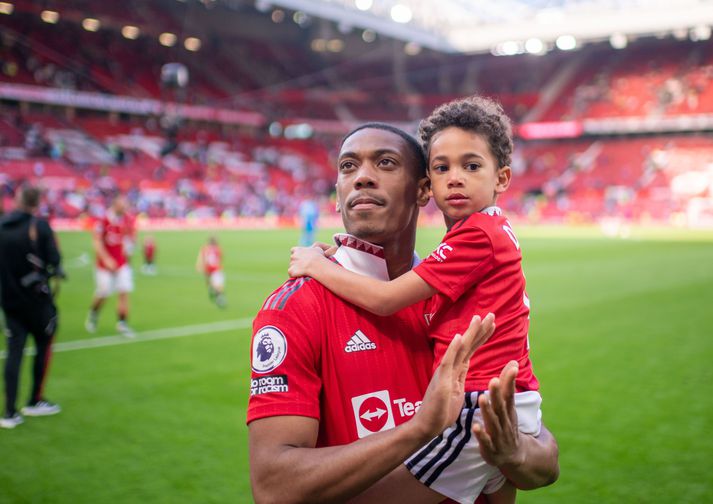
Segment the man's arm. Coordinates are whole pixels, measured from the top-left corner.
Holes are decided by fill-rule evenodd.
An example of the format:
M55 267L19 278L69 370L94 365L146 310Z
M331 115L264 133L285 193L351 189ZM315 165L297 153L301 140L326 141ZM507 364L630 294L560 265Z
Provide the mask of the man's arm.
M256 503L319 502L342 501L361 492L394 469L418 447L428 441L435 430L430 432L419 428L412 422L408 422L392 430L372 435L347 445L321 448L315 448L318 430L318 420L307 417L284 416L266 418L252 422L249 427L251 474L251 483Z
M116 270L117 264L113 257L110 256L104 245L101 234L95 231L93 234L93 247L96 254L108 268L111 272L112 271Z
M324 257L324 253L319 247L293 247L291 253L291 260L288 272L291 277L310 276L316 280L338 296L370 312L382 316L388 316L410 305L433 296L437 291L418 275L412 271L406 273L393 280L383 281L352 272L335 264Z
M375 434L346 445L315 449L319 425L316 419L292 416L263 418L249 423L251 481L254 497L257 503L286 502L320 502L343 501L360 493L394 469L417 449L454 422L462 406L465 380L470 359L475 351L494 331L494 318L491 313L482 321L476 316L463 336L456 335L447 350L428 387L422 405L411 420L391 430Z
M473 427L474 434L478 437L483 458L492 465L496 465L512 484L522 490L530 490L546 486L555 482L559 476L558 447L555 438L543 424L540 434L536 437L520 433L517 429L517 416L514 404L515 382L518 369L517 362L511 361L502 371L499 379L491 381L489 389L492 400L485 402L482 394L478 405L483 409L485 426L475 423ZM419 482L402 464L385 477L350 502L354 504L370 504L398 502L408 502L414 504L434 504L442 501L443 497Z
M40 245L40 252L49 270L54 272L59 269L61 261L61 256L57 244L55 235L48 222L43 220L38 222L39 232L41 238Z
M514 403L515 381L518 371L517 361L511 361L503 369L499 378L493 378L489 385L489 396L481 395L479 401L484 424L474 423L473 432L479 442L481 453L485 461L498 467L505 476L519 489L526 490L546 486L555 482L559 477L558 446L554 437L543 425L540 434L536 437L522 434L518 430L517 414Z

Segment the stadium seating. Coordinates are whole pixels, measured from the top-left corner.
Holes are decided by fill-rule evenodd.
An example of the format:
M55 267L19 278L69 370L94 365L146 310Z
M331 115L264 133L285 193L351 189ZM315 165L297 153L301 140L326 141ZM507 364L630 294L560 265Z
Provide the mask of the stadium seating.
M496 97L515 122L602 119L638 116L661 117L713 112L713 44L706 42L647 41L618 52L602 44L579 50L575 67L572 56L563 52L542 57L527 55L502 58L425 53L396 65L391 57L372 55L356 58L319 55L275 41L257 41L247 37L205 39L203 54L165 48L148 38L126 40L116 27L128 23L180 34L186 6L163 10L151 2L130 1L131 8L103 2L98 13L109 29L94 33L83 30L77 21L91 11L87 0L71 0L62 5L62 26L39 22L37 2L15 1L15 15L0 17L0 83L28 84L140 98L164 99L261 112L268 122L326 121L328 132L334 124L377 120L393 122L417 121L440 104L472 92ZM8 105L0 118L0 171L2 184L13 186L27 178L40 178L51 191L58 216L91 211L93 199L115 187L129 192L140 209L153 216L185 216L191 214L261 215L293 213L300 198L313 195L325 197L330 193L334 175L330 158L337 140L333 133L302 141L274 138L261 131L188 121L178 129L172 146L157 118ZM702 136L642 137L517 141L514 184L500 203L512 212L532 218L563 219L574 214L588 221L616 212L630 216L666 219L685 208L689 199L711 194L710 174L713 150ZM160 66L168 60L184 63L190 70L190 84L185 97L160 87ZM532 117L547 89L560 78L563 83L551 103Z

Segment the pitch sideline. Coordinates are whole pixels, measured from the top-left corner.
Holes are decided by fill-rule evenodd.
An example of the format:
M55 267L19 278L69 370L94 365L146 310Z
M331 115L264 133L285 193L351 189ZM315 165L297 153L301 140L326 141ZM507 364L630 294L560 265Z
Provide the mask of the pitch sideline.
M103 336L89 339L60 342L53 345L53 352L61 352L113 346L139 342L169 339L230 330L249 328L252 323L252 318L242 318L210 323L159 329L136 333L135 338L128 338L122 335ZM34 355L34 347L27 347L24 355ZM6 351L0 351L0 360L6 359Z

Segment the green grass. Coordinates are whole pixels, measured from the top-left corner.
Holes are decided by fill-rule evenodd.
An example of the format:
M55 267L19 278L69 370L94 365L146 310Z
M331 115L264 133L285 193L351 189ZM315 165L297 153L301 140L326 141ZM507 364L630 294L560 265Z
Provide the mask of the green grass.
M713 457L713 370L713 232L634 231L630 240L604 239L594 229L528 228L520 230L532 308L531 346L536 371L542 383L544 419L560 443L561 479L551 488L521 494L520 502L570 503L575 502L704 502L713 493L709 465ZM55 353L46 395L62 404L63 413L55 417L28 420L14 431L0 431L0 503L250 502L245 414L249 376L249 328L170 339ZM222 312L209 303L202 277L194 272L195 255L208 232L157 233L159 276L136 275L137 290L132 297L131 321L137 332L253 317L264 297L285 279L289 247L298 240L296 231L238 231L218 234L225 251L229 308ZM82 324L93 289L91 267L77 259L91 250L88 234L63 233L60 240L70 276L60 295L61 325L58 342L88 338ZM439 240L441 229L422 229L419 236L419 251L426 254ZM98 336L115 334L113 300L103 311ZM29 383L28 359L24 365L21 397L24 401Z

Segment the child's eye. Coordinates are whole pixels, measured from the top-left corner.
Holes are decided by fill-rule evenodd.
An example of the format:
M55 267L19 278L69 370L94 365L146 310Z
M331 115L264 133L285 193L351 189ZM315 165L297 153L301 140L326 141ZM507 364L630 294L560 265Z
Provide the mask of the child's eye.
M472 163L465 165L465 169L469 171L475 171L479 169L480 167L480 165L478 164Z
M445 165L439 165L432 167L431 170L438 173L443 173L448 171L448 167Z

